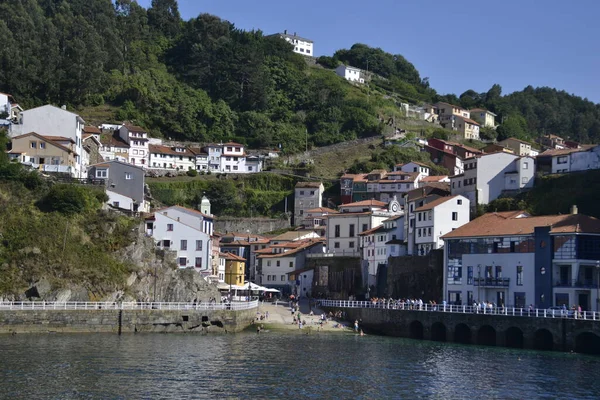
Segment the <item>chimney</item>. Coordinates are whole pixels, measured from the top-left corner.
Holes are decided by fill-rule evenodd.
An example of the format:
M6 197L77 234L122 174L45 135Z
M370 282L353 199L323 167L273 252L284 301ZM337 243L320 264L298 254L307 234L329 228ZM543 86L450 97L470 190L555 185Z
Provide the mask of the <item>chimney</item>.
M61 108L62 110L66 110L67 109L66 105L62 105Z
M287 35L287 30L284 30L284 34Z
M576 205L572 205L571 210L571 214L574 215L578 214L578 207Z
M294 32L294 36L297 36L296 32Z

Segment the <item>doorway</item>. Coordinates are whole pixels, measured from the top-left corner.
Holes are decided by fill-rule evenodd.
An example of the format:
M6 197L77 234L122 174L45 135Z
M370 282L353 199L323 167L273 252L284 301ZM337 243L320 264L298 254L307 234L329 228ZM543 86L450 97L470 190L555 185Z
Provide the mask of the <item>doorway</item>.
M505 303L504 292L505 291L499 291L497 292L496 305L499 307L503 307Z
M589 311L589 297L590 297L588 293L579 293L578 296L578 305L581 306L582 311Z

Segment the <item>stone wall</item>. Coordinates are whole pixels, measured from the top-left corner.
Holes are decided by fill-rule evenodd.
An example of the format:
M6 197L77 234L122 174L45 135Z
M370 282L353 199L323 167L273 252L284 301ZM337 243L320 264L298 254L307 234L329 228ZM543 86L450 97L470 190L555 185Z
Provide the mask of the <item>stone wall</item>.
M307 258L306 263L306 268L314 268L312 293L314 297L337 299L347 299L351 295L355 296L364 292L360 263L360 258L356 257L320 257L318 258Z
M434 300L439 303L441 303L443 291L443 250L436 250L425 256L390 257L388 260L387 279L387 295L397 299L400 298L419 298L425 301Z
M245 233L248 229L250 234L260 234L283 229L288 229L291 225L289 219L254 218L221 217L215 218L214 226L214 230L220 233L234 232Z
M0 333L49 333L53 332L68 333L86 332L91 333L117 333L154 332L177 332L224 333L241 331L249 326L255 318L256 309L238 311L216 310L212 311L192 310L37 310L33 311L17 310L0 310Z

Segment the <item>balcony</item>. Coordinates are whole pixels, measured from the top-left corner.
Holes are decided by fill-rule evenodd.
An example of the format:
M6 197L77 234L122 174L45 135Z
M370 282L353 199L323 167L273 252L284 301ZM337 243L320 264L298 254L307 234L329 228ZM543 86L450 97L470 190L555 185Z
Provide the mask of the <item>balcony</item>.
M565 279L567 280L559 280L555 282L555 287L563 287L584 288L598 288L598 280L594 279L575 279L571 280Z
M475 277L477 278L473 278L474 284L474 286L487 287L508 287L510 282L510 278L481 278Z

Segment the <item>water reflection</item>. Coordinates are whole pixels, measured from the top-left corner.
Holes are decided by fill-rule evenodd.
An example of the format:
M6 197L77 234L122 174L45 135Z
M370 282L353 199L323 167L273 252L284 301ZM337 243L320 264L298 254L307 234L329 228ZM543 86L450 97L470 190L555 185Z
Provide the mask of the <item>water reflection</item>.
M541 397L564 398L596 398L600 388L600 359L574 354L539 352L489 347L466 346L372 336L360 337L352 335L304 335L268 333L219 336L171 335L34 335L0 336L0 398L69 399L139 399L258 398L468 398L472 397L521 398Z

